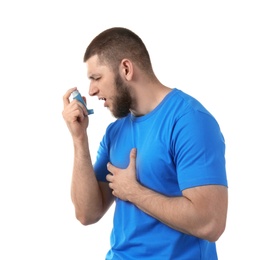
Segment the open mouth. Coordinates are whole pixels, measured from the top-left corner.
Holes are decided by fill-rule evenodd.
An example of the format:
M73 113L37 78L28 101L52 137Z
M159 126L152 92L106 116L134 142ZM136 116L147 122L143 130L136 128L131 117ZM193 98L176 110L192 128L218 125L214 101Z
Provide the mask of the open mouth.
M104 107L107 107L106 100L106 98L101 98L103 97L99 98L99 100L104 101Z

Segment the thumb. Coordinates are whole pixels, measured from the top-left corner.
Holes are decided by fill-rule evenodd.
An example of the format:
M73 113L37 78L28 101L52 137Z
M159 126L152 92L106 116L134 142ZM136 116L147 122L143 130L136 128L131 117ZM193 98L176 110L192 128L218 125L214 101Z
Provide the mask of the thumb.
M136 166L136 158L137 152L136 148L132 148L130 152L130 160L129 167L131 167L135 168Z

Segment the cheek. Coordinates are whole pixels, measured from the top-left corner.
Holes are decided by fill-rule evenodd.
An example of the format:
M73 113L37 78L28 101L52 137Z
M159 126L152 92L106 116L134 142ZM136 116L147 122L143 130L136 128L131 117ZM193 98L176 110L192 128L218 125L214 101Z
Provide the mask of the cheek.
M107 78L100 79L98 82L95 82L101 87L99 88L103 89L103 91L110 93L110 92L115 91L116 85L114 80L110 78L107 77Z

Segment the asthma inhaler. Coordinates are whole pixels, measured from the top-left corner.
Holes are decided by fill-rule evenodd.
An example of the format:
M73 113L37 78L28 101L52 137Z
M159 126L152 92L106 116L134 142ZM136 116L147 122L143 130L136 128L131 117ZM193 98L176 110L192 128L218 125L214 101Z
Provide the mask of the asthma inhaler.
M94 110L93 109L89 109L87 108L85 103L81 95L78 90L76 90L72 92L72 95L73 99L77 99L79 101L86 107L88 114L89 115L94 114Z

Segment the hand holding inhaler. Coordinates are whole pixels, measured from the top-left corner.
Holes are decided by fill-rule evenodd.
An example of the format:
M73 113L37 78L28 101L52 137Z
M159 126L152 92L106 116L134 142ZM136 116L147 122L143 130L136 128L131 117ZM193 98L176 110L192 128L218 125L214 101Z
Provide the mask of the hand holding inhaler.
M89 115L94 114L94 110L93 109L89 109L87 108L85 103L81 95L78 90L74 90L76 91L73 91L71 95L72 95L73 99L76 99L80 102L86 107L88 114Z

